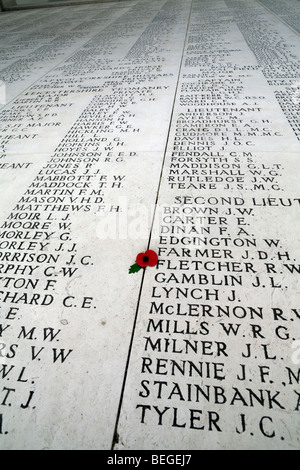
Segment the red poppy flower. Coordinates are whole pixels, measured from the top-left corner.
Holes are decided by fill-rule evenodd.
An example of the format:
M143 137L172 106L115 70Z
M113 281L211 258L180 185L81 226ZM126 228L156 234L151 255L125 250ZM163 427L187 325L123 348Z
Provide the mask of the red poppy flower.
M136 262L139 266L144 268L145 267L149 266L152 267L156 265L158 261L158 257L156 253L152 250L148 250L144 252L146 253L140 253L137 255Z

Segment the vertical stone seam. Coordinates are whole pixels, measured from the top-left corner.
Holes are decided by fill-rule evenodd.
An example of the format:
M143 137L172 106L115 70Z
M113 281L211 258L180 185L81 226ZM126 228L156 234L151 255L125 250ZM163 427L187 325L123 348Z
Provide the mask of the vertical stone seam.
M189 28L193 6L194 0L191 0L190 10L187 24L185 37L182 50L181 60L179 66L177 81L175 89L172 108L164 151L164 153L159 180L152 220L147 248L148 250L150 246L153 228L159 197L167 151L172 123L173 120L174 108L176 101L183 60L186 46ZM117 414L115 427L112 442L111 450L114 450L114 446L119 442L119 437L118 428L121 411L127 378L133 343L139 310L145 275L145 270L143 270L137 303L131 338L128 353L120 396L119 404Z

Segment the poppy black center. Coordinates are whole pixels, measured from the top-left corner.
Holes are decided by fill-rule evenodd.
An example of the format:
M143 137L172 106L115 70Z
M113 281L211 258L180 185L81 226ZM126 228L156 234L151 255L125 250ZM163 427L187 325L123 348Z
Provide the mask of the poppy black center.
M149 257L148 256L144 256L143 259L143 260L145 263L149 261Z

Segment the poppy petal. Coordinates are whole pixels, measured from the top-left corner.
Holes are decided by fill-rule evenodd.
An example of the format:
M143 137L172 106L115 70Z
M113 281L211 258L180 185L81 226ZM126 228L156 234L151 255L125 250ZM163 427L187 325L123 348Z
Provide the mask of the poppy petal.
M147 264L148 266L152 267L156 265L158 261L158 256L155 251L151 250L147 250L145 253L145 256L149 258L149 260Z
M144 257L147 255L144 253L139 253L136 258L136 262L140 267L144 267L148 266L148 261L144 261Z

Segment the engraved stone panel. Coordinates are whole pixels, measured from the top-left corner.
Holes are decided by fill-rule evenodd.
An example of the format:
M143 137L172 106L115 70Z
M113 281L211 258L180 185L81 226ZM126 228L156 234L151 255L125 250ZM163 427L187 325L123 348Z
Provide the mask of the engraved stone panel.
M299 37L293 20L299 12L298 1L281 1L272 7L271 2L246 0L136 0L1 13L0 94L0 182L2 190L0 204L0 449L22 449L191 450L204 449L299 449L299 416L300 310L298 305L300 264L299 225ZM128 273L138 254L150 249L158 254L158 264Z

